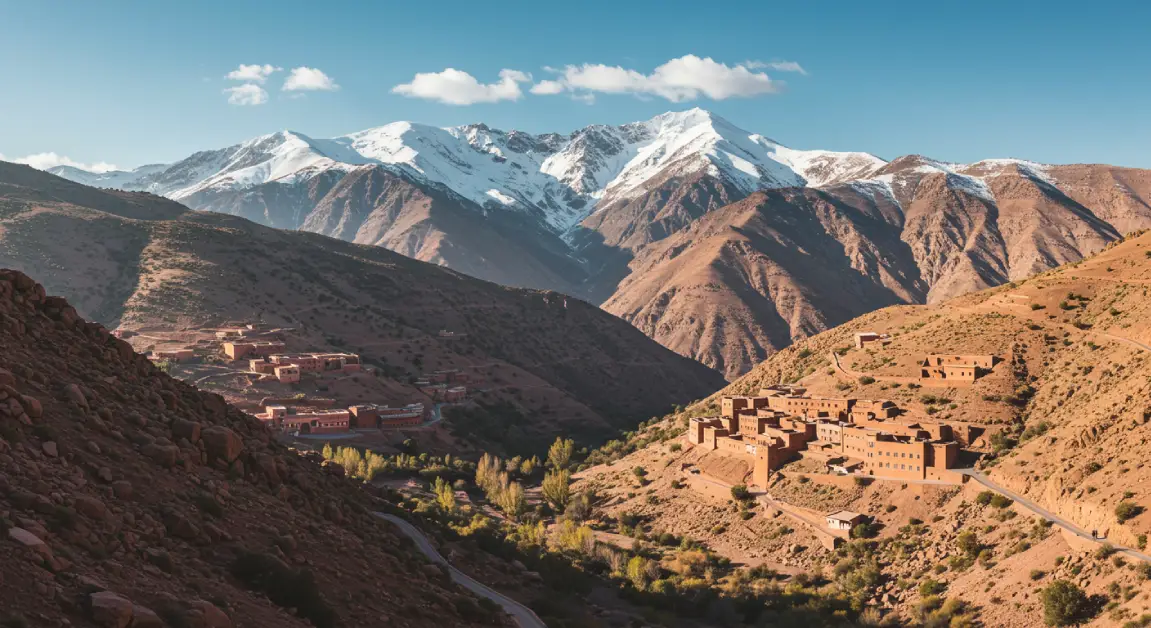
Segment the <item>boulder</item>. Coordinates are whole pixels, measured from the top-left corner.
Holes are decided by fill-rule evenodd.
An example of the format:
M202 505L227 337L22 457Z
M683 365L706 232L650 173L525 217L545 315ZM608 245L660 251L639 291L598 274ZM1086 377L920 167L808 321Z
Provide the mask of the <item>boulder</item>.
M165 468L171 468L176 465L179 453L179 448L174 445L169 445L147 444L141 450L142 454L157 464Z
M130 626L132 628L164 628L165 624L159 616L153 611L145 607L138 605L133 605L132 612L132 620Z
M16 382L13 374L9 371L5 369L0 369L0 385L5 385L14 386Z
M267 453L262 452L254 455L255 466L259 471L273 486L277 486L281 481L275 457Z
M128 480L121 480L112 483L112 487L113 493L117 499L126 500L132 499L133 491L133 486Z
M43 413L41 404L38 399L23 394L20 398L20 402L23 407L25 412L32 418L41 418Z
M133 606L132 602L114 593L106 591L89 594L89 614L94 623L100 626L112 628L126 628L131 624L133 617Z
M50 561L53 557L53 553L46 543L34 534L25 529L18 527L13 527L8 530L8 537L20 545L35 552L45 559Z
M41 447L44 454L52 458L58 457L58 451L57 444L53 441L50 441L42 443Z
M190 604L191 608L199 613L199 617L200 623L192 625L202 628L232 628L232 623L227 614L213 604L209 602L201 600L197 600Z
M187 517L174 513L165 517L164 523L168 533L174 537L190 541L198 539L200 534L199 530Z
M243 441L235 432L228 428L217 426L203 429L200 436L204 443L206 452L211 460L221 460L230 464L238 458L243 450Z
M77 384L68 384L65 388L66 395L71 402L86 409L89 408L88 402L83 392Z
M201 434L201 423L190 421L183 419L177 419L172 424L172 432L176 439L183 438L187 439L190 443L195 443L199 441Z
M91 519L99 521L104 519L107 514L107 509L104 503L99 499L85 495L76 496L74 503L75 510L81 514Z

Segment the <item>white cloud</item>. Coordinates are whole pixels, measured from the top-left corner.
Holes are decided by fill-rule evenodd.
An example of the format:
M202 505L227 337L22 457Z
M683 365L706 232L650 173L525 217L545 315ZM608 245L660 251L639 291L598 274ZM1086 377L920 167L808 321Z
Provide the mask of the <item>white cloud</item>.
M262 65L258 64L241 64L237 68L226 75L225 79L247 82L252 82L263 84L271 74L282 70L282 68L267 64Z
M716 100L738 97L747 97L778 92L782 85L762 72L753 71L764 67L748 62L731 66L694 55L687 55L661 64L649 75L634 70L600 64L569 65L559 71L560 76L555 80L540 81L530 89L534 94L557 94L565 91L574 93L584 99L593 93L630 94L641 96L658 96L673 102L679 102L697 99L703 96Z
M228 94L228 103L233 105L242 106L256 106L264 104L268 101L268 92L260 86L254 83L246 83L241 85L224 89L223 92Z
M391 92L405 96L425 99L453 105L469 105L477 103L491 103L508 100L514 101L520 99L523 94L519 84L531 81L531 76L521 71L506 69L500 71L498 83L482 84L469 73L451 68L447 68L441 72L433 73L417 73L410 83L395 86Z
M794 72L803 75L809 74L798 62L790 61L775 61L771 62L753 61L749 61L742 65L750 69L757 69L768 68L783 72Z
M302 66L292 69L282 88L285 91L334 91L340 89L334 80L319 69Z
M0 161L9 161L14 163L25 164L40 170L46 170L58 166L71 166L92 172L101 173L119 169L116 165L105 162L97 162L89 164L78 162L66 156L60 155L54 152L43 152L19 158L9 159L0 153Z
M530 88L531 93L539 95L552 95L561 93L565 90L565 86L562 82L553 80L542 80Z

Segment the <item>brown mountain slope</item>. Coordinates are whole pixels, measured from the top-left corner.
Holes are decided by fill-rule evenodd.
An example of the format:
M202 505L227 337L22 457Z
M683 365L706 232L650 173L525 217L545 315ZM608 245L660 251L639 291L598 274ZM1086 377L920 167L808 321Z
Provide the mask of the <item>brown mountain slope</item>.
M895 236L885 223L813 189L787 189L760 193L709 214L689 228L643 250L632 266L633 273L604 306L672 349L728 373L740 373L775 350L801 338L887 304L921 299L923 288L916 279L898 276L902 269L913 265L908 254L903 260L889 258L883 251L899 250Z
M347 173L327 171L301 182L291 178L233 191L214 190L189 196L188 204L199 209L243 217L263 225L284 229L299 229L357 243L382 246L412 258L442 265L475 277L507 285L561 290L576 295L585 272L566 252L566 245L528 216L497 212L490 213L449 191L414 182L380 166L361 166Z
M190 328L224 320L262 320L275 326L296 326L311 348L353 350L363 355L369 364L420 369L461 368L490 380L486 401L508 411L484 437L497 444L535 447L562 431L596 441L611 429L664 411L669 405L706 394L724 383L717 373L664 349L627 324L586 303L557 293L505 288L371 246L361 246L309 233L277 231L228 215L188 211L154 196L95 190L20 166L0 164L0 263L38 274L50 289L76 298L78 309L108 325L134 330ZM127 218L124 214L143 215L153 204L165 211L166 220ZM438 332L447 329L467 336L451 342L440 341ZM23 181L20 185L5 184L9 177Z
M881 309L782 349L724 389L661 426L683 426L687 416L715 410L721 395L751 393L766 385L797 382L814 395L892 400L914 415L952 423L973 422L989 426L972 448L982 459L976 466L995 484L1031 500L1064 523L1097 533L1116 545L1145 549L1151 530L1151 468L1144 461L1151 422L1151 232L1113 244L1095 256L1017 282L928 305L902 305ZM786 464L769 488L773 496L821 515L841 508L867 514L883 525L878 555L883 575L871 596L903 623L917 621L921 583L975 609L985 625L1044 626L1040 589L1056 578L1072 581L1090 593L1112 599L1114 608L1090 625L1116 625L1150 611L1151 582L1141 577L1136 556L1111 557L1103 546L1050 525L1021 502L1003 508L976 500L985 487L976 482L953 488L880 481L863 487L847 478L832 478L810 460ZM730 507L698 490L687 493L674 485L697 483L679 470L685 462L718 474L725 471L698 450L655 443L611 464L593 467L580 474L587 481L609 488L610 511L637 513L655 530L701 538L734 560L756 560L782 570L819 570L833 579L831 567L842 558L819 548L807 528L781 542L775 524L763 525L759 537L735 526ZM899 379L915 375L922 356L928 353L992 353L1005 361L971 387L912 389ZM882 348L854 349L853 334L863 331L889 333L893 343ZM637 496L628 476L637 465L648 469L652 491ZM971 532L981 553L972 562L958 536ZM830 356L836 349L849 376L835 368ZM746 469L729 469L737 483Z
M7 626L282 626L395 625L403 626L510 625L510 620L482 610L473 598L424 566L411 544L369 512L376 507L361 489L276 444L262 425L219 399L168 377L98 325L83 321L61 297L46 297L44 289L23 274L0 269L0 581L0 615Z
M935 302L1018 279L1088 256L1119 238L1120 231L1108 219L1126 228L1151 226L1145 204L1151 196L1147 173L1102 166L1039 167L1020 162L986 162L958 168L913 155L890 163L866 180L842 183L819 189L793 189L756 193L747 199L707 213L696 222L662 240L653 239L627 254L634 256L618 287L603 305L675 351L693 357L734 377L745 372L759 359L802 338L879 307L896 303ZM1097 186L1114 188L1110 193L1092 192Z
M352 171L318 201L302 223L300 229L362 244L381 246L412 258L445 266L475 277L507 285L546 288L577 294L577 285L585 273L575 259L566 255L566 244L527 217L507 212L488 212L449 192L427 186L419 186L381 167L367 166Z

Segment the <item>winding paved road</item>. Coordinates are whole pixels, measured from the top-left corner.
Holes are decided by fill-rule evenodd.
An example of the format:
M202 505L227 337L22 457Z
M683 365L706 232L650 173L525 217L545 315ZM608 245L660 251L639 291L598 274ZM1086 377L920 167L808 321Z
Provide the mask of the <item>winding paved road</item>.
M547 628L545 623L529 608L510 598L499 593L468 576L450 564L435 548L424 534L409 522L399 517L379 512L373 512L373 514L396 525L403 533L414 541L418 549L432 562L446 566L449 571L452 581L474 593L498 604L512 617L521 628Z
M1060 517L1046 510L1033 501L995 483L982 472L972 469L956 469L961 473L970 477L984 486L998 493L1005 495L1035 513L1083 539L1088 540L1100 545L1107 543L1106 539L1095 538L1088 532L1070 521ZM1133 548L1111 544L1117 552L1142 561L1151 562L1151 555L1143 553Z

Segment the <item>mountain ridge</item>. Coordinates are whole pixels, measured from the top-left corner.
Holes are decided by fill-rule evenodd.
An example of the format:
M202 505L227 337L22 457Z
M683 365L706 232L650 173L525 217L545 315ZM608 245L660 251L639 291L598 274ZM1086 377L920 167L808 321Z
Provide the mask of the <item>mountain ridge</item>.
M221 150L201 152L157 174L151 165L134 183L124 184L126 174L106 174L107 182L177 196L192 207L242 216L274 227L303 230L382 247L501 284L555 290L600 304L679 353L738 377L760 358L816 331L889 302L860 297L859 286L893 287L903 303L936 302L962 293L1012 281L1094 253L1125 233L1151 226L1151 171L1103 165L1048 165L1020 159L990 159L962 165L913 154L886 161L867 153L792 149L698 108L616 126L592 125L565 135L501 131L481 123L441 129L402 121L323 141L284 131ZM682 239L702 220L714 231L715 213L735 219L743 210L726 209L758 192L802 190L772 197L773 212L794 201L787 215L823 213L803 223L821 233L786 233L785 240L823 242L844 257L849 273L820 284L813 279L818 273L792 267L787 280L793 287L782 302L749 272L715 272L702 285L684 286L686 274L656 290L655 277L671 278L654 263L670 248L692 247ZM665 320L658 315L675 292L704 294L712 284L730 298L706 315L695 306L683 306ZM742 333L713 332L700 320L741 319L775 319L770 325L746 325ZM702 268L733 269L730 245L726 257L688 255ZM778 270L781 261L759 251L754 258ZM836 303L832 286L841 286L855 284ZM675 332L659 331L683 323L688 327Z

